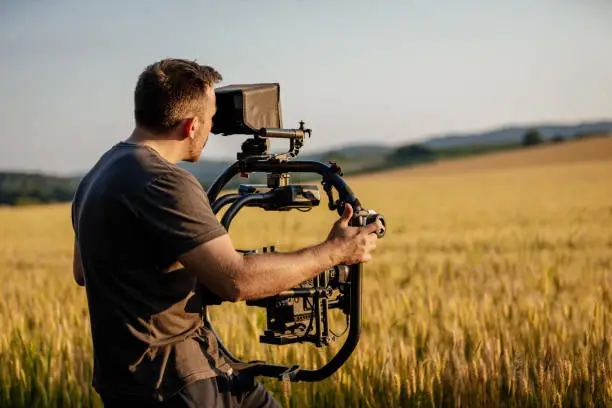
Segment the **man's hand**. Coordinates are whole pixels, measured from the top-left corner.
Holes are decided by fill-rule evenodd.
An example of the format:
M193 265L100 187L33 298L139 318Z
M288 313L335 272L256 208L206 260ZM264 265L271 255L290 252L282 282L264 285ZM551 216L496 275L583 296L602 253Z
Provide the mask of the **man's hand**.
M342 216L334 223L330 232L327 238L329 240L336 238L350 237L356 235L360 229L357 227L351 227L348 225L350 221L353 216L353 210L350 204L346 203Z
M344 211L340 219L335 222L328 236L328 240L338 237L340 238L344 237L348 238L353 236L357 234L363 227L353 227L349 226L349 222L353 216L353 210L351 204L345 203ZM377 221L376 224L379 227L374 231L376 232L384 228L384 227L380 221Z
M288 253L274 253L256 254L245 256L238 254L230 237L226 234L211 240L196 247L179 257L180 262L199 279L201 283L222 299L234 302L242 300L253 300L275 295L282 291L287 290L319 274L323 271L339 264L351 265L372 260L371 252L376 248L377 232L382 226L377 222L364 227L351 227L347 225L354 214L352 208L347 206L341 219L335 224L329 237L325 242Z
M375 249L377 239L376 232L384 227L379 221L364 227L353 227L348 225L354 213L351 205L346 202L343 214L339 220L335 222L328 236L328 241L337 241L344 244L344 251L346 258L344 262L347 265L371 260L371 252Z

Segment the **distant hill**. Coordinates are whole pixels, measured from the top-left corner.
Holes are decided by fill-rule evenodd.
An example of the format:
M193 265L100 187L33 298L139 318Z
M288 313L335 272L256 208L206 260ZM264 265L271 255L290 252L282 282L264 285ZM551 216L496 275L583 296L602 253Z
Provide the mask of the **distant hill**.
M375 144L360 144L358 145L352 145L336 149L314 153L302 156L300 158L304 157L304 160L324 160L330 158L336 158L340 157L345 158L352 158L354 159L366 157L384 156L392 152L394 148L390 146Z
M383 173L389 178L396 177L400 178L408 176L439 175L445 175L465 173L485 173L493 171L504 170L515 167L529 168L535 171L540 166L567 164L575 164L581 162L608 162L612 160L612 135L608 137L599 137L576 139L571 139L561 143L546 143L533 147L512 149L493 152L490 154L465 157L459 160L445 160L414 167L403 167ZM372 179L380 176L371 175ZM538 174L534 172L534 178Z
M549 140L556 136L561 136L565 138L572 137L583 134L602 133L612 132L612 122L594 122L592 123L583 123L575 125L560 125L552 124L528 125L507 127L476 133L455 133L431 138L421 143L423 145L433 149L443 149L474 145L512 144L520 142L523 136L528 129L535 128L541 133L545 140Z
M394 151L394 147L372 144L360 144L327 151L315 152L298 156L300 160L310 160L314 161L327 162L331 160L341 163L344 172L349 173L374 165L379 165L384 163L386 156ZM234 162L229 160L214 160L204 159L197 163L180 163L179 166L191 172L206 187L212 183L218 175ZM237 183L258 183L264 181L264 175L253 175L248 181L237 177L233 185Z
M565 139L576 138L587 135L612 132L612 122L597 122L568 125L551 124L510 126L483 132L450 134L431 138L421 142L413 142L409 144L395 147L378 144L364 144L348 146L331 150L300 155L298 159L326 162L330 160L337 161L341 166L345 174L356 174L371 171L378 171L393 167L417 164L428 161L490 153L501 150L519 148L524 134L530 129L537 129L542 135L545 141L549 141L556 137L561 137ZM217 175L233 162L204 160L196 164L181 164L206 186L213 182ZM413 145L417 145L431 149L432 153L427 159L414 161L396 160L395 154ZM263 175L256 175L247 182L259 183L264 181ZM237 178L230 186L247 181Z
M352 175L387 170L391 168L420 165L425 163L443 161L454 158L489 154L503 150L520 149L523 136L529 129L537 129L546 143L558 139L578 139L593 135L612 134L612 120L568 125L550 124L509 126L482 132L447 134L398 146L390 146L378 144L365 144L353 145L326 151L316 152L300 155L298 159L325 162L332 160L340 164L345 175ZM40 174L0 172L0 205L14 205L63 201L70 201L81 176L69 177L56 177ZM206 189L234 160L210 160L206 159L196 163L180 163L179 165L193 174ZM236 176L227 186L231 188L240 183L265 183L265 174L255 174L246 179ZM302 174L293 178L303 183L312 177Z

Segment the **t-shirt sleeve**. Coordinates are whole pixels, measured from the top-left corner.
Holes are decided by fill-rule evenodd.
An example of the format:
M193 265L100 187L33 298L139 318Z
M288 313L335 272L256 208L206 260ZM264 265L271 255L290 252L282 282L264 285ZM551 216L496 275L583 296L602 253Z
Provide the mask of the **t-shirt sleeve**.
M168 252L175 258L201 244L227 233L225 229L214 215L206 194L202 187L193 176L175 171L170 171L159 176L146 186L139 202L138 212L154 239L161 243Z
M77 220L78 214L78 208L80 197L79 199L81 188L81 186L82 182L77 185L77 187L75 193L74 193L71 205L71 220L73 231L75 235L75 238L78 234L78 218Z

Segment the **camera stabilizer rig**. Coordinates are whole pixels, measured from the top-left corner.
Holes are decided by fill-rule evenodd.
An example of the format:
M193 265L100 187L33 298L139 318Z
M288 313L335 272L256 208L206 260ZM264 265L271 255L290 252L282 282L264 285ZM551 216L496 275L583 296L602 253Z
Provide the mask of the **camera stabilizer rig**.
M317 185L290 184L290 173L315 173L322 177L321 183L329 201L328 208L341 214L346 202L353 207L354 215L349 225L364 226L380 220L384 227L377 235L384 236L386 225L384 217L371 210L366 210L344 180L340 167L333 163L329 165L313 161L288 161L298 155L306 137L311 135L311 130L304 128L304 122L296 129L283 129L280 111L280 92L278 84L250 84L221 87L216 89L217 107L212 133L227 135L232 134L245 134L253 136L242 143L242 151L237 154L237 161L223 172L206 191L215 214L229 205L220 222L227 230L239 210L245 207L258 207L268 211L310 210L320 204L321 196ZM250 306L266 308L267 328L260 337L260 342L275 345L309 342L319 347L327 346L345 333L335 334L330 325L329 312L335 308L345 315L348 329L347 339L341 348L323 367L316 369L305 369L297 365L291 367L258 361L244 362L235 357L224 345L206 315L205 323L218 339L220 351L235 366L247 369L255 375L264 376L293 381L320 381L334 374L351 355L360 339L362 264L338 265L295 287L271 297L245 302ZM245 175L258 172L267 172L267 184L241 184L236 192L219 196L225 185L237 174ZM270 154L269 149L269 138L289 139L290 151L280 154ZM256 254L259 250L241 250L245 257ZM275 247L264 247L263 252L275 252Z

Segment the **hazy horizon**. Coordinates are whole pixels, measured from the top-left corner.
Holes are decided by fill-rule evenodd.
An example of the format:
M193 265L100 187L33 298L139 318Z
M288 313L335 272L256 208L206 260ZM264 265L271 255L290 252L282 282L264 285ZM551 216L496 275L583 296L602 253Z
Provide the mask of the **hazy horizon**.
M0 70L0 169L64 175L86 171L106 149L128 136L133 127L131 95L139 72L149 63L168 56L194 59L218 69L224 77L223 83L280 82L284 127L294 127L300 119L313 129L313 136L303 151L307 153L357 144L397 145L450 133L480 132L508 126L549 123L562 124L612 120L612 54L606 51L612 38L612 3L600 0L582 2L521 0L510 4L480 0L468 0L462 3L421 1L377 3L368 2L274 1L176 2L171 5L162 1L122 3L116 0L96 4L65 0L0 1L0 51L4 57ZM245 136L211 136L201 159L233 158Z

